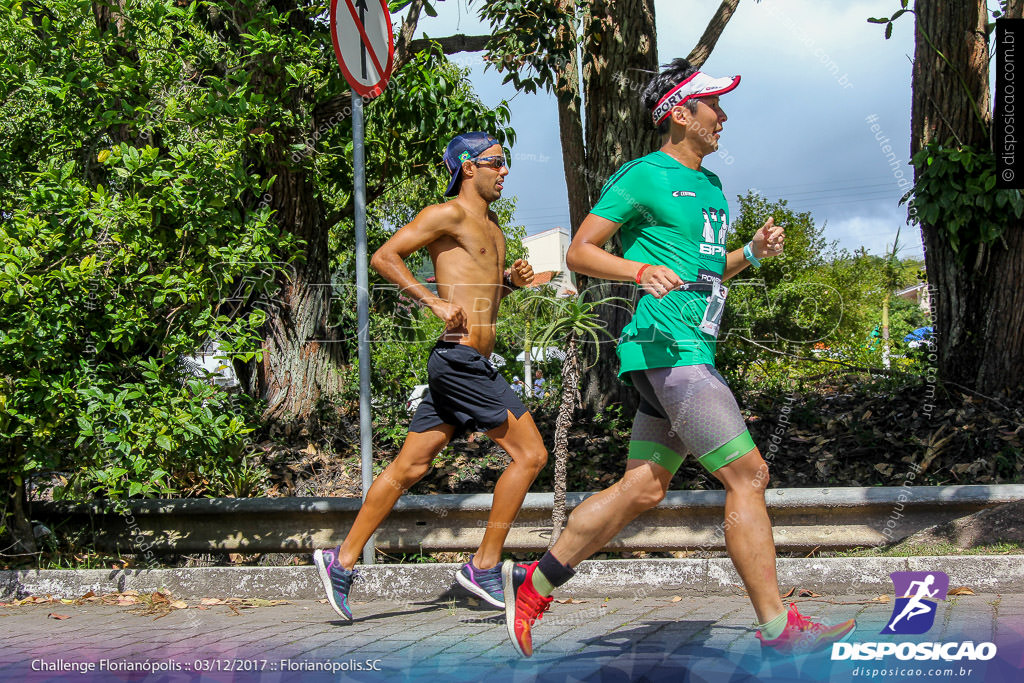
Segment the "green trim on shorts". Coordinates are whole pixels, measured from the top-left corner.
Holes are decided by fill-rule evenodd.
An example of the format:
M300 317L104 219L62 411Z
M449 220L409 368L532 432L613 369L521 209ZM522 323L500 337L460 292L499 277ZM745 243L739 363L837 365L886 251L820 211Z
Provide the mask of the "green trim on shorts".
M674 474L682 464L684 457L662 444L650 441L631 440L629 444L628 457L632 459L648 460L664 468Z
M710 473L715 471L748 453L756 447L748 430L744 430L742 433L725 444L698 458L699 463Z

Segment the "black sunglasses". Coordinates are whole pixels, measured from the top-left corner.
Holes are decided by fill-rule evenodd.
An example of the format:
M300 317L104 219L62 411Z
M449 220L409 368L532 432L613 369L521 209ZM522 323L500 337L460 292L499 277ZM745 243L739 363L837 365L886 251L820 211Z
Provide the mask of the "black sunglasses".
M497 156L477 157L469 160L481 166L487 166L499 170L503 167L507 167L506 159L502 154Z

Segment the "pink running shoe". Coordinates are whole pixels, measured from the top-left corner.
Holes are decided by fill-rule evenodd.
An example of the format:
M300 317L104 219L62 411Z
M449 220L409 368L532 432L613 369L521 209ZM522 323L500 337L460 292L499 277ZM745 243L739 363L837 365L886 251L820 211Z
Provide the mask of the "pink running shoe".
M549 608L553 598L542 596L533 588L532 577L539 563L519 564L507 559L502 565L502 584L505 603L507 630L513 646L518 653L529 658L533 652L531 631L534 624Z
M787 616L787 625L779 637L771 640L765 639L759 630L755 636L761 641L762 653L773 651L778 654L787 655L800 655L824 649L833 643L847 640L855 630L855 620L851 619L833 626L828 626L815 622L799 613L796 604L791 603Z

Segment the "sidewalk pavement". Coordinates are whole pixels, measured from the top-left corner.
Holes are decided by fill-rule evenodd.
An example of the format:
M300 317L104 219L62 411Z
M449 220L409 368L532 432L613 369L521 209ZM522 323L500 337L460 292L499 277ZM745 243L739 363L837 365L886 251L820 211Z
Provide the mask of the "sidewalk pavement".
M340 620L327 604L303 599L282 606L236 609L223 605L175 610L155 617L131 608L95 604L69 605L54 603L0 608L0 681L429 681L439 683L490 681L808 681L917 680L999 683L1024 680L1024 594L957 595L939 603L934 625L926 635L881 636L893 610L892 597L882 603L877 592L799 600L802 613L832 623L856 616L859 627L850 642L994 642L999 651L990 661L904 661L891 654L882 660L831 661L829 651L797 659L765 660L750 627L753 613L745 596L588 597L555 604L534 628L535 657L519 658L508 641L503 614L459 592L449 598L403 601L353 601L354 622Z
M233 596L270 599L313 600L322 597L322 586L313 565L277 567L217 567L168 569L0 571L0 602L32 595L50 595L74 599L90 591L100 594L130 590L146 593L161 591L182 599ZM1024 594L1024 557L1018 555L918 557L780 558L777 562L779 584L784 590L796 586L830 594L861 593L883 594L893 589L890 573L905 571L945 571L953 586L967 586L976 592ZM644 559L583 561L573 579L560 590L561 595L574 598L601 597L698 596L737 595L741 581L728 557L711 559ZM451 595L458 563L360 565L360 581L354 589L353 599L395 601L445 599Z

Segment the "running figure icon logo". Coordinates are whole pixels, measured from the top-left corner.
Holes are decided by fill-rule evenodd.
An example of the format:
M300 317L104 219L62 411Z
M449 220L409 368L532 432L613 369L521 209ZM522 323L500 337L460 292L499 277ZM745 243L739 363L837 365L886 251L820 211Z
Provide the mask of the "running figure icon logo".
M895 572L890 575L894 585L896 598L892 614L888 624L880 633L885 634L922 634L928 631L934 624L938 601L946 599L950 579L943 571L934 572Z

